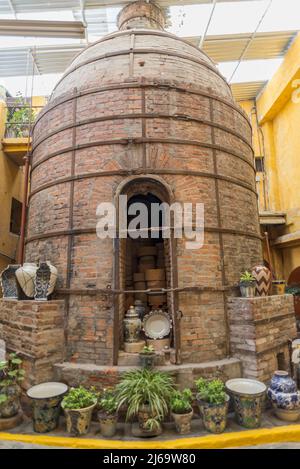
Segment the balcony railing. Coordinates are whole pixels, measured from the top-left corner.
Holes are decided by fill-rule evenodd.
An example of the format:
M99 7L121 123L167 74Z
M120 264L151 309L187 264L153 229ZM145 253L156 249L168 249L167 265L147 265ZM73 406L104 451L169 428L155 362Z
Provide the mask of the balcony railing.
M7 120L5 126L5 138L28 138L30 131L31 125L43 107L41 106L34 106L14 104L7 104Z

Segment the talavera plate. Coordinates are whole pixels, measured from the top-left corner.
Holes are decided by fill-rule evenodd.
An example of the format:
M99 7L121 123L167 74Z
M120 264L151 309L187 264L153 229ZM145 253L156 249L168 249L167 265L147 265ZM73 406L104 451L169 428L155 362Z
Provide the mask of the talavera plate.
M168 313L161 310L154 310L144 317L143 324L143 328L147 337L153 339L161 339L169 335L171 327L171 321Z

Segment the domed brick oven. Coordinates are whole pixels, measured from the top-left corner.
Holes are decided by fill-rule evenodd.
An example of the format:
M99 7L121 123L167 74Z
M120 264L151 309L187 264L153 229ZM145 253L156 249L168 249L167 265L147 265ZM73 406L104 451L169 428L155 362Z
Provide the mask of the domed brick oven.
M164 14L156 4L139 1L125 7L118 16L119 30L90 45L75 58L56 87L47 106L40 115L34 127L30 199L26 245L26 262L49 259L57 268L59 273L56 297L64 300L64 365L58 366L66 376L74 369L88 373L88 365L99 372L137 363L138 349L124 344L124 315L136 299L144 299L146 310L161 308L168 315L172 326L167 347L158 352L158 364L179 367L191 363L191 370L206 363L224 360L230 356L230 346L227 296L236 296L236 285L243 270L260 262L262 258L250 123L244 113L235 103L229 86L212 61L204 52L164 30ZM154 203L204 204L204 244L196 249L189 249L185 238L175 238L174 216L170 222L170 238L164 237L163 232L167 228L161 220L155 238L135 238L118 233L115 239L97 237L97 208L102 201L115 203L117 221L126 208L120 205L120 195L127 196L127 210L137 201L150 208ZM165 278L153 276L154 285L164 286L156 303L152 289L149 293L144 274L148 269L164 271ZM233 361L234 373L239 374L238 360Z

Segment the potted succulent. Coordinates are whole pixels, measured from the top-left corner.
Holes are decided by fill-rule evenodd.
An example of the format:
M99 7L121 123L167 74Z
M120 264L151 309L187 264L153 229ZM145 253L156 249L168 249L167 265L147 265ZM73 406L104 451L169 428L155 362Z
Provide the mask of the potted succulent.
M170 400L174 390L174 383L172 377L168 374L164 372L152 370L145 368L131 371L126 373L116 387L116 395L118 403L118 409L125 406L127 407L126 420L131 420L137 416L140 430L145 434L149 433L153 435L153 433L159 434L162 431L160 423L169 411Z
M117 426L117 412L118 404L116 399L115 390L113 389L104 389L104 390L98 402L100 409L97 415L99 420L101 433L105 437L112 437L115 435Z
M0 418L10 418L16 416L20 411L20 398L21 392L20 383L23 381L25 372L21 369L22 361L15 352L8 355L8 360L0 362Z
M242 297L248 298L253 297L255 296L256 288L256 281L253 275L249 271L245 271L245 272L241 274L240 279L239 285Z
M152 345L145 345L139 355L140 359L141 366L144 368L153 368L156 355L154 349Z
M170 405L171 409L171 413L174 420L177 432L181 434L186 434L190 432L191 422L193 414L193 410L191 404L193 396L190 389L185 389L182 391L174 391L172 396Z
M86 434L89 430L92 414L93 411L98 401L99 395L92 387L91 391L81 386L77 388L71 388L65 396L61 405L64 411L66 417L67 431L72 435L76 436Z
M208 379L199 378L195 383L197 391L197 399L199 408L203 421L204 426L209 432L216 433L221 433L225 430L227 422L227 416L229 401L229 397L226 393L224 384L220 379L206 380Z

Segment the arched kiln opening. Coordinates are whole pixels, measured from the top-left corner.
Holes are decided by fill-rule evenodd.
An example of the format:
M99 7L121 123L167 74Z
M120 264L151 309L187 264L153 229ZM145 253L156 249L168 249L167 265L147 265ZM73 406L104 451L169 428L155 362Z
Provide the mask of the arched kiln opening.
M166 215L164 204L171 204L170 192L160 181L149 178L138 178L130 181L118 192L117 199L118 211L122 210L126 212L126 234L119 235L115 247L115 284L121 292L115 302L115 321L118 325L118 341L115 341L115 364L123 365L131 365L137 363L139 351L146 345L152 345L158 354L160 364L172 362L177 362L177 354L179 347L178 328L176 322L176 292L173 287L177 284L176 278L177 274L174 257L173 216ZM133 305L142 323L142 328L136 337L129 336L128 328L133 326L127 324L127 318ZM121 205L118 195L126 197Z

